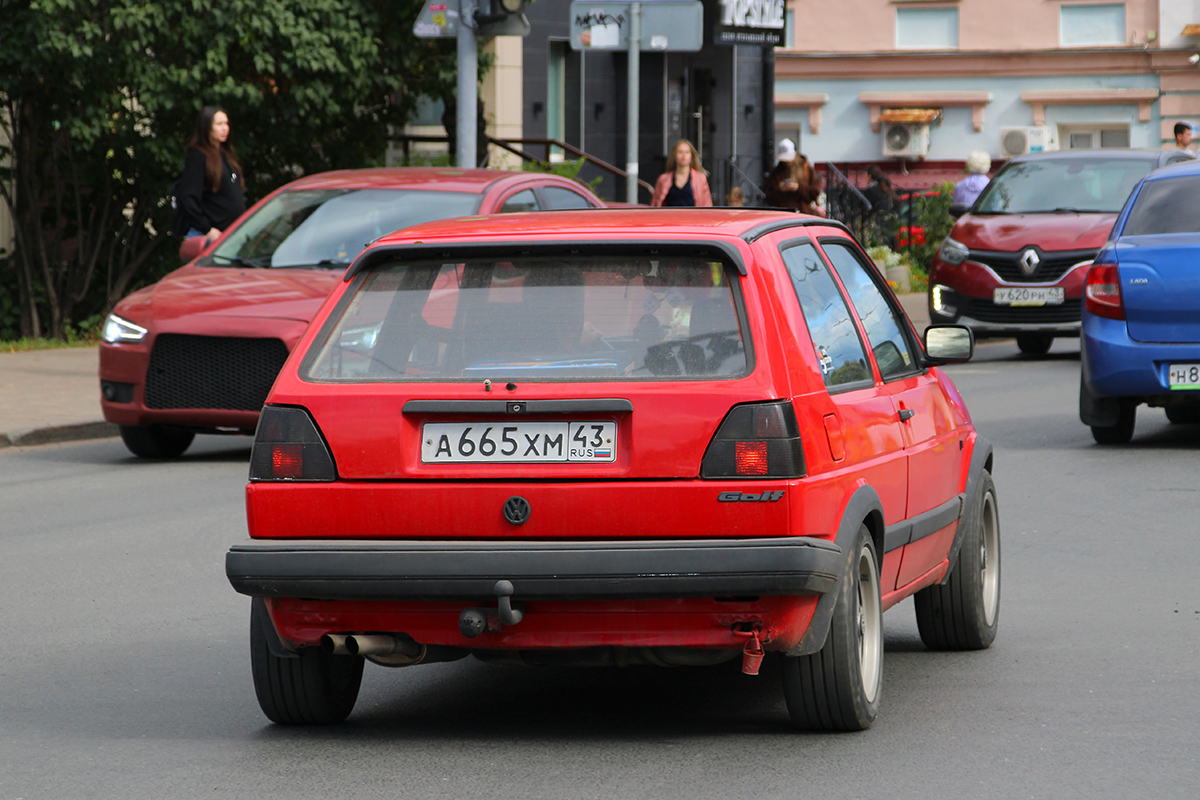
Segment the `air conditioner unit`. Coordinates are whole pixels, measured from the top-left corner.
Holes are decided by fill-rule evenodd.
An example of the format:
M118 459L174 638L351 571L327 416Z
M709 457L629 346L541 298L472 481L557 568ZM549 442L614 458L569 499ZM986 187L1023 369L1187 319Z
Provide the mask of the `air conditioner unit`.
M1050 127L1043 126L1039 127L1018 127L1000 128L1000 153L1002 158L1009 158L1025 154L1057 150L1057 142Z
M929 127L927 123L883 123L882 152L885 157L923 157L928 153L929 145Z

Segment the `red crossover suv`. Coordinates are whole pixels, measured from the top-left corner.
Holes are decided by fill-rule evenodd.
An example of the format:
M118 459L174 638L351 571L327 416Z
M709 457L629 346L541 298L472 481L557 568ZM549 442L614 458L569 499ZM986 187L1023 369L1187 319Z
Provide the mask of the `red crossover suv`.
M560 176L540 173L442 168L393 168L331 172L305 177L278 189L241 217L214 246L162 280L123 299L107 319L102 332L99 372L103 417L118 426L128 450L141 457L169 458L183 454L197 433L253 433L263 401L282 364L328 293L337 285L349 262L371 241L408 225L450 217L484 213L603 207L603 202L583 185Z
M1105 149L1038 153L1013 159L1000 170L969 209L959 205L950 209L959 218L933 260L929 280L929 310L931 321L967 325L978 336L1015 337L1020 350L1027 354L1045 354L1057 336L1079 337L1083 288L1088 267L1105 241L1130 192L1146 174L1166 164L1193 158L1179 151Z
M921 341L873 264L841 223L782 212L678 209L652 214L631 210L517 215L426 224L386 237L359 255L300 341L269 394L254 441L247 498L249 538L227 552L226 574L236 590L251 597L251 668L259 701L267 717L282 724L342 721L355 703L365 660L394 668L473 656L498 663L708 665L734 660L753 675L765 656L782 659L785 702L798 728L862 730L876 717L882 682L883 611L913 595L921 637L934 649L985 649L996 635L1000 592L1000 539L990 444L975 431L961 396L938 364L969 359L974 340L963 326L932 326Z

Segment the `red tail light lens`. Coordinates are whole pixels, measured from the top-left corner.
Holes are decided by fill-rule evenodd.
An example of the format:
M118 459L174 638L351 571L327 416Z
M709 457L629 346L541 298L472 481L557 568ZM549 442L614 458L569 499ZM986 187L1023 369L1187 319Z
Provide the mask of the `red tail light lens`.
M315 423L307 411L301 408L266 406L261 414L252 451L249 477L251 481L334 481L337 476L333 459Z
M1125 319L1118 267L1114 264L1097 264L1092 265L1087 275L1085 287L1085 304L1088 312L1097 316L1120 320Z
M806 473L803 450L794 409L790 401L736 405L728 414L709 444L701 466L701 477L708 479L721 478L788 478L803 477Z

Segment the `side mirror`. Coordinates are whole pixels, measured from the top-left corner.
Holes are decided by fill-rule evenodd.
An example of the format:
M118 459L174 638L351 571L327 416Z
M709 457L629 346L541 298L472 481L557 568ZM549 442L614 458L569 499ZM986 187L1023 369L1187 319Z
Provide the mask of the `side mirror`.
M958 325L932 325L925 329L923 337L927 362L935 364L956 363L968 361L972 358L975 344L973 333L969 327Z
M952 204L949 208L948 212L951 217L957 219L968 213L971 207L967 205L958 204Z
M179 255L182 263L187 263L198 257L204 250L208 243L206 236L198 236L185 239L182 243L179 250Z

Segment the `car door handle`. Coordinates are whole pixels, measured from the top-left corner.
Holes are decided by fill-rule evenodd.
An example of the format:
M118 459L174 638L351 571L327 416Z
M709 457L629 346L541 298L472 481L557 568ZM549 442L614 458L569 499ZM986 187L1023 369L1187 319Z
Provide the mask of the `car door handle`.
M899 411L899 418L901 422L906 421L916 415L914 409L901 408Z

